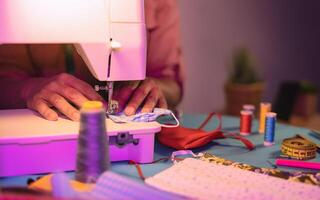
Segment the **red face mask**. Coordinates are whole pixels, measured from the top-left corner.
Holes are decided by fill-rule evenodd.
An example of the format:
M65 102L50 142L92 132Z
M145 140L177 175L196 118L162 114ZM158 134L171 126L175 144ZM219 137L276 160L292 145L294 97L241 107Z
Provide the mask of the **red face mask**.
M161 131L157 136L159 142L167 146L174 148L178 150L191 149L203 146L211 142L212 140L226 138L231 138L236 139L240 141L250 150L254 149L254 144L249 140L241 136L231 133L224 134L221 130L221 115L213 113L211 113L203 123L197 129L187 128L179 126L175 128L169 128L163 127ZM218 127L214 130L208 132L203 130L203 129L210 120L215 114L219 121Z

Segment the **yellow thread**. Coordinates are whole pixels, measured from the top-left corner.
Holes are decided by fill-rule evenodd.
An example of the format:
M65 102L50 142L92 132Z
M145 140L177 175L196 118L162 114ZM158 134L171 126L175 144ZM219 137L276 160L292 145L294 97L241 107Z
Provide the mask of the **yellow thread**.
M87 101L83 103L81 109L88 110L94 110L103 108L103 106L102 102L98 101Z
M267 103L263 102L265 103L260 103L260 116L259 129L259 133L261 133L261 134L265 132L265 122L266 114L271 111L271 104L269 103Z

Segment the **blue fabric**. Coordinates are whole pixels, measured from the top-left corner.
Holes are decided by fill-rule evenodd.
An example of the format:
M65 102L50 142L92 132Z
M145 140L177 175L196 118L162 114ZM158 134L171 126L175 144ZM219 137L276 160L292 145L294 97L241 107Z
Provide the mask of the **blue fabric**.
M320 143L320 140L313 137L308 129L291 126L278 123L276 124L275 145L268 147L264 147L263 142L264 135L258 133L258 121L254 120L252 129L254 133L246 138L250 139L257 147L252 151L248 151L239 141L232 139L224 139L216 140L201 148L192 150L196 153L205 151L226 159L249 164L254 166L271 168L271 165L267 161L274 163L276 156L281 154L280 149L281 143L283 139L299 134L303 135L308 137L317 143ZM128 162L117 162L112 164L111 170L115 172L132 178L141 181L138 175L136 168L132 165L128 165ZM172 165L171 161L141 165L145 177L151 176L171 166ZM35 178L39 176L24 176L8 178L0 178L0 186L25 186L28 178ZM181 121L183 126L193 128L198 127L203 122L207 115L184 115ZM225 132L239 132L239 118L227 116L223 116L222 127ZM156 142L155 147L155 154L154 159L157 159L170 156L174 149L166 147ZM215 128L218 124L216 118L213 118L204 129L209 130ZM311 170L307 170L284 167L279 167L280 170L291 171L297 170L302 171L313 171ZM318 152L315 159L309 160L320 162L320 157ZM70 171L69 176L75 175Z
M154 108L153 112L146 113L142 113L141 110L137 111L135 115L128 116L122 112L119 113L114 115L108 115L109 118L116 123L136 122L149 122L156 121L157 118L164 115L171 115L172 111L167 109L159 108Z

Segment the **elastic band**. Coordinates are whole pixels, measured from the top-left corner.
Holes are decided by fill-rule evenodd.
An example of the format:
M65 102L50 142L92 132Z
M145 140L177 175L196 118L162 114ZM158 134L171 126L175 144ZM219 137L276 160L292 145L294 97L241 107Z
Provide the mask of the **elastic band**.
M216 129L212 131L220 131L222 126L222 121L221 114L218 114L214 112L211 112L206 118L202 124L196 129L200 130L204 130L203 129L208 123L212 118L214 116L216 116L218 120L218 124L219 123ZM212 132L211 130L210 132Z
M171 125L161 124L161 127L170 128L175 128L179 126L180 124L179 120L177 118L173 112L171 112L172 117L175 119L176 123L174 126L173 124Z
M143 174L142 170L140 166L136 161L132 160L131 161L130 159L129 164L134 164L136 168L140 178L143 180L145 180L145 178Z
M216 115L218 119L219 123L216 129L212 131L209 132L209 134L212 133L219 131L222 137L226 138L230 138L239 140L240 141L245 145L247 149L252 150L255 148L255 145L249 140L245 138L234 133L232 133L224 134L222 130L221 132L222 124L222 120L221 115L214 112L213 112L209 114L204 121L199 127L198 130L202 130L208 123L211 119L212 117Z
M230 138L236 139L241 141L247 148L247 149L252 150L255 148L255 145L249 140L241 136L237 135L233 133L227 133L229 134L225 134L224 136Z
M129 164L131 165L135 165L135 167L141 180L145 180L145 177L141 168L140 163L137 162L133 160L129 160ZM162 161L168 161L169 159L173 159L173 162L176 163L176 161L180 161L184 159L182 158L176 158L168 157L164 157L162 158L161 158L157 160L147 163L142 163L145 164L152 164Z

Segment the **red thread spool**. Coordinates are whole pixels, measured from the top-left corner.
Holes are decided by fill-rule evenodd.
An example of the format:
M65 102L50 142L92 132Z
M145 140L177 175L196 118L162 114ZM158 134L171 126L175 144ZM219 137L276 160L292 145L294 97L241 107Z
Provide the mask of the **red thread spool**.
M240 134L243 135L247 135L251 134L252 118L253 113L251 111L247 111L243 110L239 113L241 114L240 121Z

